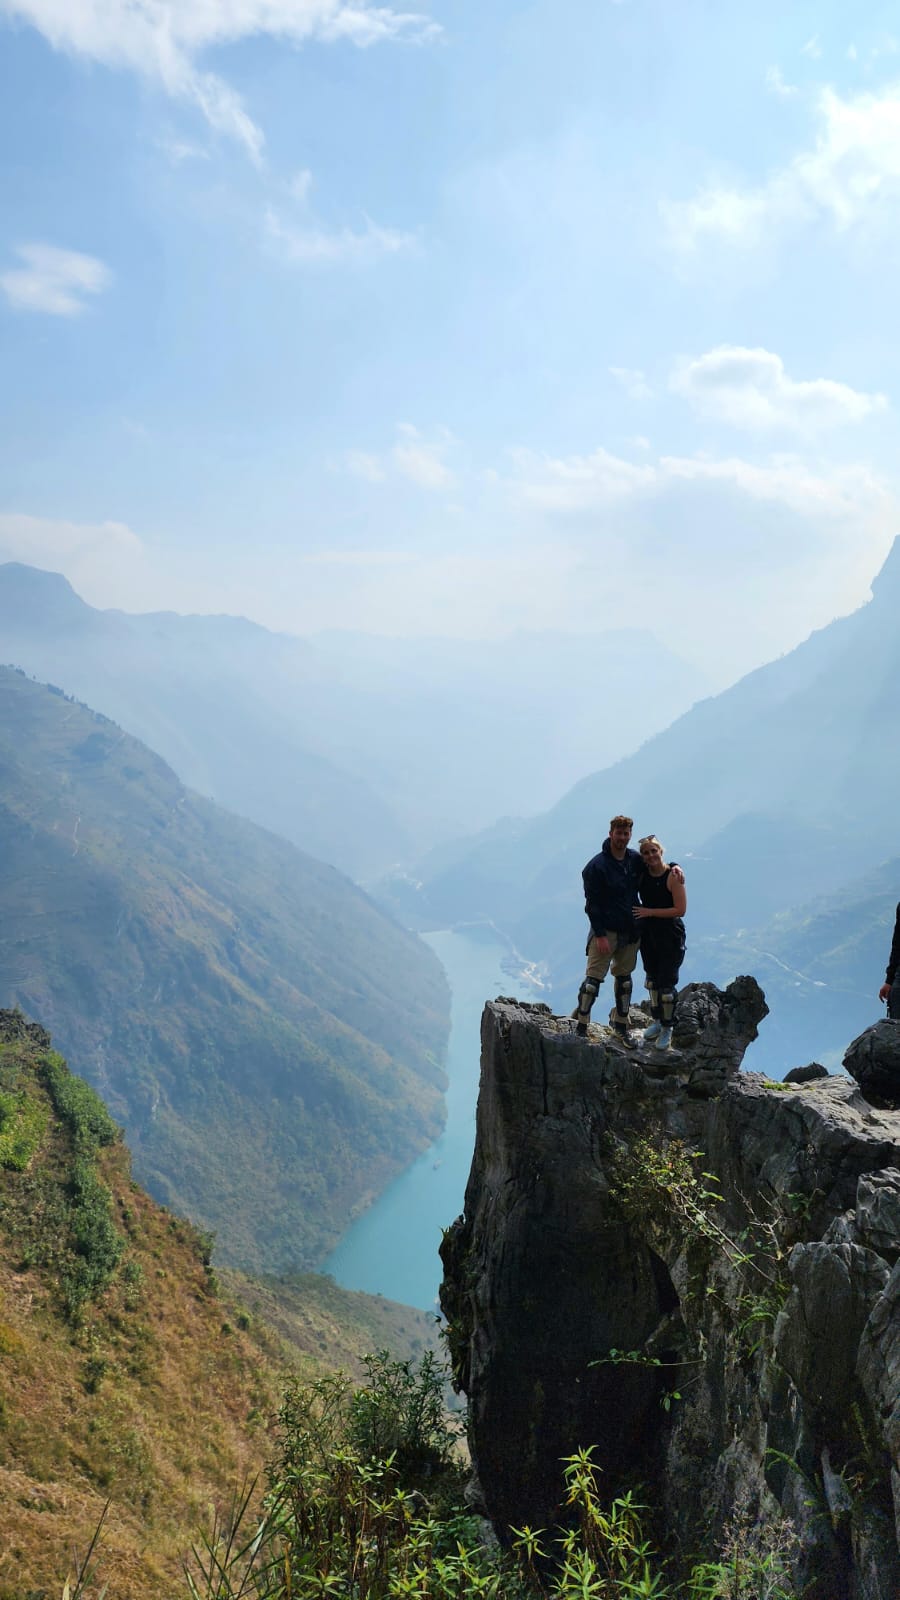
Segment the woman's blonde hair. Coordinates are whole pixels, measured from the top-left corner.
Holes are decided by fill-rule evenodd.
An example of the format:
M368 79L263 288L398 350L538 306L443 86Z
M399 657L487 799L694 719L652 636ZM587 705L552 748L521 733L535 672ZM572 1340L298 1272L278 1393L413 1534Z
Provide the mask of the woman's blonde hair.
M658 846L663 860L665 859L665 853L664 848L661 842L655 834L649 834L639 840L639 851L646 844L652 843Z

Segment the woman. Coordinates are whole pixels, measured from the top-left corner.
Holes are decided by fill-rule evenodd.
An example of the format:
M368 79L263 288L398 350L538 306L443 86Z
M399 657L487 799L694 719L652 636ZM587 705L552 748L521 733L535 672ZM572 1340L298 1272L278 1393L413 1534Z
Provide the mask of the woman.
M685 955L685 932L683 920L687 903L685 884L673 871L674 863L667 864L664 859L663 847L654 834L639 841L642 869L638 885L640 903L633 912L641 927L641 956L645 971L646 985L650 995L653 1020L643 1033L643 1040L654 1041L657 1050L666 1050L671 1046L678 975Z

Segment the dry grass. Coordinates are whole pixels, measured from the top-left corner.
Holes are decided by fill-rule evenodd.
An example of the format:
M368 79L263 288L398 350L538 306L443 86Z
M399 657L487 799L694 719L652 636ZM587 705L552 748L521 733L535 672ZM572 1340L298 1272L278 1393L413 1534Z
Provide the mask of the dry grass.
M228 1506L236 1489L264 1470L284 1372L293 1367L314 1374L341 1364L356 1372L361 1354L380 1344L405 1357L434 1338L433 1325L420 1313L344 1292L321 1278L261 1283L229 1275L221 1285L204 1260L204 1243L193 1227L160 1207L131 1181L128 1153L120 1143L97 1152L97 1169L112 1192L115 1224L128 1243L114 1279L97 1302L87 1302L79 1324L66 1320L53 1267L22 1265L29 1222L21 1203L27 1181L41 1161L62 1176L60 1130L52 1128L28 1175L0 1170L0 1600L60 1600L64 1581L86 1550L108 1499L110 1503L97 1558L98 1584L108 1583L107 1600L174 1600L184 1592L180 1560L213 1506ZM28 1068L29 1045L22 1043L22 1071Z

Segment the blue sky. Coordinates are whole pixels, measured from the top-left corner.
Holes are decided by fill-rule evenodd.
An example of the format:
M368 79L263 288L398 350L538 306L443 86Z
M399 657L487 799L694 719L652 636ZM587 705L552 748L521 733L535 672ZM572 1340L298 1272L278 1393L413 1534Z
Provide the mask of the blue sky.
M643 619L722 683L861 602L899 527L897 287L900 252L900 29L893 4L739 5L728 0L498 0L488 7L448 0L398 7L337 0L0 0L0 350L4 375L0 437L0 555L62 570L94 605L238 612L294 633L339 626L386 632L489 636L524 628L601 629Z

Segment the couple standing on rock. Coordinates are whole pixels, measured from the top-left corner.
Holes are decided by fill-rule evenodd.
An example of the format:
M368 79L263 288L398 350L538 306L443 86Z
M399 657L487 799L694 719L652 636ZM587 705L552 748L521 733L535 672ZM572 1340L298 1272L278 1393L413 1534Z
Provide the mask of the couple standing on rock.
M592 927L587 941L587 967L574 1013L577 1034L586 1035L593 1004L610 967L613 973L615 1006L614 1027L621 1043L630 1048L637 1042L629 1032L629 1010L632 993L632 977L640 948L653 1019L640 1038L654 1043L657 1050L666 1051L671 1044L678 974L684 957L686 896L684 873L677 863L665 863L662 843L652 833L639 841L640 854L629 847L633 826L632 818L619 814L611 819L609 837L583 870L585 909Z

